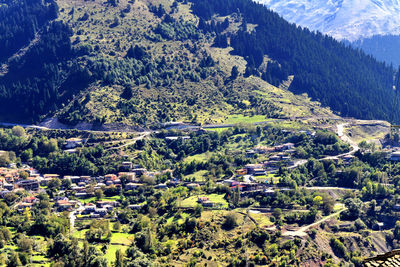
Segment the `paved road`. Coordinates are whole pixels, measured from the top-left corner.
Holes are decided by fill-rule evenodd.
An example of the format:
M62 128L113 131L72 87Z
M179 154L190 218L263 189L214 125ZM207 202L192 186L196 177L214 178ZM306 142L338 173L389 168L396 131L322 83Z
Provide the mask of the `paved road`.
M77 209L72 211L72 213L71 211L69 215L70 223L70 232L73 232L76 218L76 214L79 213L84 210L84 207L82 203L78 201L77 204L78 204L78 208Z

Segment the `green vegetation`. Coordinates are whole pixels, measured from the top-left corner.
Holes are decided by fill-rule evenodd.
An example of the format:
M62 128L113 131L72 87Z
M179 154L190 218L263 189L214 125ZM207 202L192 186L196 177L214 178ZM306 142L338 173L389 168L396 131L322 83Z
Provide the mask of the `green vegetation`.
M184 199L180 202L180 206L183 207L194 207L199 204L198 203L197 201L199 197L205 197L209 198L210 201L216 204L222 208L227 208L228 206L228 202L224 199L225 195L211 194L207 194L209 195L202 195L192 196L188 198Z

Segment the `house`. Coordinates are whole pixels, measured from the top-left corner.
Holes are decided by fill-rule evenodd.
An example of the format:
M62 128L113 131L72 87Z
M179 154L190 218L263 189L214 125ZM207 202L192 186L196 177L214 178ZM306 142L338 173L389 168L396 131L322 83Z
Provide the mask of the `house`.
M134 181L136 177L136 173L132 172L119 172L118 174L118 178L121 179L121 177L125 176L129 181Z
M58 200L55 204L54 206L58 208L57 209L58 212L71 210L75 207L76 203L74 200L74 202L66 200Z
M221 183L225 184L230 187L234 185L236 185L240 183L232 179L227 179L225 180Z
M121 167L126 170L131 170L133 167L133 163L128 161L124 161L123 163L122 161L122 165Z
M247 169L241 168L243 169L236 170L236 174L241 175L246 175L247 173Z
M343 157L344 162L349 163L356 157L352 155L347 155Z
M269 196L270 196L274 195L275 191L271 188L268 188L264 190L264 195Z
M36 204L34 203L29 203L21 202L19 203L18 203L16 208L17 208L18 211L23 211L27 208L29 208L29 209L33 207Z
M85 192L79 192L74 195L79 198L84 198L88 197L88 194Z
M384 229L385 224L382 222L376 222L372 227L373 230L379 231Z
M141 176L147 174L147 169L143 168L137 168L130 170L135 173L136 176Z
M129 183L125 185L125 189L128 190L133 190L139 187L143 186L143 184L137 183Z
M34 203L38 201L36 197L32 196L27 196L29 197L24 198L22 201L26 203Z
M65 141L64 145L66 149L72 149L76 147L81 145L82 143L82 139L78 138L70 138Z
M390 157L390 161L400 161L400 151L396 151L392 153Z
M247 174L253 174L255 169L261 169L263 168L261 164L248 164L244 167L247 171Z
M101 216L99 217L103 217L107 214L108 210L105 208L96 208L94 212L95 213L99 215Z
M205 201L200 204L204 207L212 208L214 205L215 204L211 201Z
M14 189L14 185L13 184L5 183L3 184L3 188L9 191L12 191Z
M201 187L200 186L199 184L195 183L190 183L185 186L191 190L197 188Z
M262 168L257 168L253 170L253 175L256 176L261 176L266 174L266 171Z
M96 205L92 203L89 203L84 206L84 210L81 212L84 214L89 214L95 211L96 209Z
M144 206L141 204L130 204L132 205L128 205L128 209L129 208L133 210L138 210L142 208Z
M22 180L17 183L17 186L20 188L22 188L28 191L34 191L39 189L39 182L36 180Z
M266 146L258 146L254 148L254 151L259 154L261 154L270 153L275 151L275 148Z
M197 202L201 204L201 203L209 201L209 198L207 197L198 197L198 198Z
M284 151L293 149L295 146L295 144L293 143L288 143L280 145L274 147L275 149L275 151Z
M165 183L163 184L159 184L154 186L154 188L159 189L167 189L167 185Z
M60 175L56 174L45 174L44 173L43 178L48 179L48 178L51 179L55 179L58 178L56 179L60 178Z
M187 140L191 138L190 136L168 136L170 137L165 137L166 140L172 141L180 139L185 140Z
M70 179L72 183L75 183L76 184L80 182L80 177L78 176L67 176L63 178L66 179Z
M101 208L105 208L105 206L117 207L120 204L116 201L97 201L96 203L97 207Z
M246 158L254 158L256 154L256 151L254 150L247 150L246 153Z

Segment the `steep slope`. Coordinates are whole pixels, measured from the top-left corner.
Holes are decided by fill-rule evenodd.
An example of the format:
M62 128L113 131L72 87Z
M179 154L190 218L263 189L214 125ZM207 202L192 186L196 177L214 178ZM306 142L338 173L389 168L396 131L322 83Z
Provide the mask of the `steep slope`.
M248 63L246 75L260 75L265 80L274 84L285 79L288 74L293 74L294 78L289 88L294 93L306 93L316 100L345 116L352 116L362 118L398 119L398 111L393 110L393 103L394 93L392 89L393 81L393 69L388 67L359 51L354 50L336 41L332 38L305 30L288 23L277 15L259 4L246 0L228 0L214 1L208 0L206 1L194 1L195 4L193 8L197 14L205 20L209 19L216 13L222 16L234 13L240 10L244 20L249 24L257 25L255 28L244 27L236 34L230 37L230 44L234 48L234 52L247 58ZM264 64L265 56L271 59L266 70L260 68Z
M342 0L338 1L302 0L255 0L264 4L281 15L286 19L299 25L307 27L313 30L317 30L332 36L338 39L346 39L351 41L375 35L400 34L400 18L398 15L400 11L400 1L396 0Z
M171 1L139 1L132 3L120 0L117 6L97 2L59 1L60 9L60 19L69 23L75 34L71 38L75 47L86 47L91 51L86 58L87 66L96 77L96 82L92 83L89 89L76 96L74 100L57 114L61 122L75 124L83 120L106 124L117 123L132 125L153 125L159 122L184 120L200 123L222 123L230 114L237 113L248 115L259 114L269 117L324 115L332 114L328 109L322 109L318 103L313 103L305 96L296 96L289 92L271 85L256 77L245 78L239 75L234 80L231 76L232 67L237 66L240 74L245 72L246 62L242 57L230 55L231 48L221 48L213 47L214 37L196 27L199 18L192 14L190 5ZM230 28L226 30L235 33L240 23L234 23L234 18L230 18ZM87 20L82 20L85 14L89 15ZM140 57L135 53L144 53ZM158 4L163 4L161 10Z
M58 0L58 6L53 2L37 2L43 10L55 10L54 15L34 29L33 35L7 54L13 60L4 60L7 67L0 79L0 116L1 120L38 121L47 117L71 125L86 122L99 126L106 124L120 124L136 126L156 126L163 122L184 120L196 123L219 123L225 121L231 114L260 115L269 118L313 116L332 116L329 106L337 113L347 116L388 119L392 116L391 103L395 94L391 91L394 70L329 38L293 26L265 8L248 0L195 1L149 0L110 0L106 2L74 0ZM10 6L27 5L23 2L8 0L10 4L0 9L11 16ZM11 29L15 22L11 21L6 26ZM400 118L396 112L392 118ZM20 16L25 11L17 11Z

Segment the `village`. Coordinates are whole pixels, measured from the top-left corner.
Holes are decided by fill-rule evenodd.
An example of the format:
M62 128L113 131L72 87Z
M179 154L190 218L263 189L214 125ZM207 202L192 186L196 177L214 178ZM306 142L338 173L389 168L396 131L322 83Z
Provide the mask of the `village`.
M81 219L90 219L105 218L117 219L116 213L120 204L117 200L120 194L126 194L133 190L138 190L144 187L151 187L156 190L163 190L180 186L186 187L190 191L198 191L205 182L187 180L181 180L172 177L171 171L150 171L130 161L124 161L120 167L120 172L103 176L61 176L57 174L41 174L33 168L26 164L18 168L13 162L6 168L0 168L0 197L5 198L10 194L19 194L19 200L12 206L17 210L22 212L33 207L39 201L35 196L46 189L55 188L52 196L53 210L57 212L70 212ZM217 184L223 185L239 192L241 197L272 196L276 190L281 191L292 190L285 187L278 187L279 179L276 175L280 168L292 169L304 164L308 160L295 158L296 148L294 143L286 143L270 147L257 145L252 149L246 150L246 157L252 159L268 159L257 163L247 164L236 170L234 175L230 178L216 181ZM64 142L64 150L69 153L75 153L84 141L79 138L70 138ZM220 209L225 207L220 203L214 202L207 197L200 195L197 199L197 203L208 209ZM156 183L158 175L166 172L170 174L171 178L163 183ZM167 136L165 140L189 140L190 136ZM349 164L354 157L352 154L345 154L341 156L345 164ZM127 207L133 210L140 210L145 203L133 203ZM303 131L312 138L316 132ZM339 158L331 157L326 157L330 160Z

